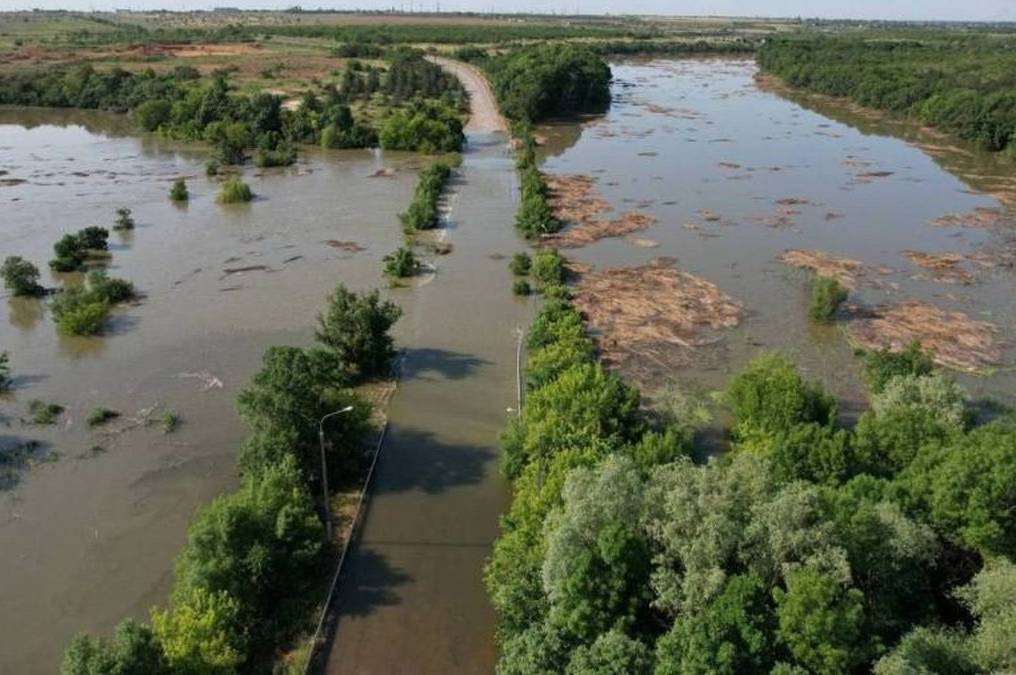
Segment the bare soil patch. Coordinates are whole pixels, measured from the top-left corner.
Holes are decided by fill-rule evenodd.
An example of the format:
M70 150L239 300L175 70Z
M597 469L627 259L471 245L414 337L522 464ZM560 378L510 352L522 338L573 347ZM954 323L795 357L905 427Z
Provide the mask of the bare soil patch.
M573 302L592 328L603 360L609 366L638 381L648 381L654 374L689 365L698 349L722 340L716 332L738 326L743 314L742 305L722 292L715 284L676 269L671 260L660 258L646 266L593 271L587 268L571 267L578 277Z
M936 363L943 366L967 372L981 372L1002 362L1002 351L998 327L992 323L972 319L962 312L945 310L933 304L918 300L908 300L890 305L883 305L872 310L852 309L853 316L847 327L848 334L853 342L866 349L875 350L886 348L899 351L917 339L925 349L930 350Z

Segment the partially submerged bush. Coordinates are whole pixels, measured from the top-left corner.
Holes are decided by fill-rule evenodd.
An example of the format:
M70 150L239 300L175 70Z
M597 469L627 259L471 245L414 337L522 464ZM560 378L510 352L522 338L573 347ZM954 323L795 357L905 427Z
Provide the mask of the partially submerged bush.
M109 232L104 228L92 226L83 229L74 234L65 235L54 244L55 258L48 263L52 270L58 272L71 272L80 271L85 268L86 260L97 253L108 250L108 240Z
M109 277L104 271L94 271L88 275L85 286L66 289L57 294L52 301L51 307L60 332L66 335L92 335L100 332L109 313L111 305L131 299L136 295L133 284L123 279Z
M532 262L528 253L522 252L513 255L509 267L510 272L517 276L527 276L530 272Z
M9 389L11 385L9 358L9 352L4 351L0 353L0 392Z
M513 283L512 289L514 294L518 296L527 296L531 294L531 288L529 282L524 279L516 279Z
M412 276L418 272L420 264L410 248L406 247L400 247L395 251L387 255L383 259L384 271L386 275L395 278L404 278Z
M809 315L811 319L821 322L830 322L839 307L848 298L848 291L838 280L826 277L817 277L812 288L811 302L809 308Z
M126 207L121 207L116 210L117 217L112 229L119 231L133 230L136 224L133 218L131 209Z
M546 249L538 252L532 262L532 275L541 287L560 284L564 281L564 262L562 256L554 249Z
M38 283L40 273L37 267L30 262L18 256L8 256L0 268L0 273L3 277L5 286L14 296L40 296L44 291L43 287Z
M333 294L329 297L327 311L319 317L319 325L315 339L334 353L341 368L347 371L348 377L361 380L379 376L387 376L391 371L396 354L389 330L402 315L402 309L392 302L382 301L377 289L368 294L358 294L339 284Z
M185 181L182 177L176 179L173 184L169 193L170 200L174 202L181 202L188 201L189 197L189 192Z
M87 419L87 423L89 427L93 427L100 426L116 418L120 417L120 413L115 410L103 407L97 407L91 411Z
M873 394L879 393L891 379L898 376L913 375L919 376L929 374L933 371L934 363L931 354L923 350L919 341L915 340L901 351L894 351L887 347L881 350L869 353L865 356L864 367L865 377Z
M239 178L234 176L225 180L221 186L217 198L218 202L224 204L242 203L249 202L253 199L253 194L249 186Z
M431 229L438 224L438 202L451 173L451 167L449 163L441 161L434 164L420 171L412 202L407 210L399 216L407 233L419 230Z
M29 402L28 407L32 423L39 425L49 425L54 423L60 414L64 412L64 407L55 403L47 403L40 400L36 399Z

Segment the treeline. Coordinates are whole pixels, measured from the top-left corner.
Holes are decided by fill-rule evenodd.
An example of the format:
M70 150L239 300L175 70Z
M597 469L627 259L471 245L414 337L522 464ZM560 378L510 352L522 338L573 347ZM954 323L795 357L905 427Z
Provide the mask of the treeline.
M258 166L288 165L296 159L296 144L311 143L330 148L362 148L380 144L386 148L428 152L458 150L462 142L461 107L466 99L459 83L446 77L439 68L416 55L399 55L383 78L379 70L350 63L339 87L327 84L320 93L309 92L296 110L284 109L281 97L267 93L241 95L233 92L225 72L203 79L192 67L179 67L169 73L158 74L150 69L136 74L119 68L101 72L88 65L52 69L18 71L0 76L0 104L96 109L132 113L140 128L174 138L207 141L215 147L218 162L237 165L252 156ZM350 103L377 93L387 94L389 107L409 107L386 117L380 132L363 120L355 119Z
M485 65L502 113L511 120L536 122L550 117L602 111L610 104L611 69L602 58L587 47L570 44L548 43L525 48L486 60Z
M864 363L873 401L854 431L838 427L836 401L780 355L764 355L733 378L722 397L733 418L733 450L704 464L691 461L692 425L678 411L652 420L640 411L639 394L596 363L593 346L563 287L552 287L527 336L526 397L520 416L511 421L503 439L505 473L513 482L513 499L485 577L498 616L499 674L510 674L863 673L1005 673L1016 667L1016 565L1016 523L1011 516L1016 470L1016 420L1010 415L975 426L963 389L933 367L917 345L902 353L870 353Z
M436 227L438 223L438 204L442 193L447 182L451 175L452 167L448 162L438 162L420 171L412 200L408 209L399 216L407 234Z
M526 122L518 122L513 125L513 136L517 145L516 156L516 168L518 172L520 184L520 204L516 214L516 226L527 239L533 239L558 231L562 225L554 215L548 201L548 191L543 174L539 169L536 157L536 146L530 124Z
M328 413L343 411L323 425L329 485L355 485L361 476L370 406L350 388L360 380L388 376L395 353L389 330L402 313L397 306L381 301L376 292L359 296L340 285L329 299L327 311L320 317L316 346L309 349L273 346L264 355L262 368L238 397L238 410L252 432L239 448L240 488L202 508L190 523L186 545L175 564L173 588L166 608L152 610L150 623L127 620L118 625L111 639L78 636L67 649L61 670L66 675L94 675L98 673L143 673L151 675L270 672L279 655L313 625L312 613L323 598L335 542L328 541L312 495L319 495L322 478L318 436L319 421Z
M769 39L759 51L758 61L763 71L778 76L789 85L833 96L847 97L862 105L908 115L925 124L931 125L993 151L1009 148L1009 153L1016 153L1016 54L1010 41L993 38L954 38L950 39L902 40L833 38L827 37Z
M717 40L702 39L696 40L657 40L641 39L591 42L585 45L595 53L607 56L642 55L676 55L733 54L751 54L757 50L760 42L750 39L737 38Z

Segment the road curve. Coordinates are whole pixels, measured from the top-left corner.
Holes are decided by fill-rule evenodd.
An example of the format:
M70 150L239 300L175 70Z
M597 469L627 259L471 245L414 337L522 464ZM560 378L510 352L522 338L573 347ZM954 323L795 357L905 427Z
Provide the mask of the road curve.
M460 61L436 56L428 56L429 60L457 77L463 85L469 96L470 102L470 116L465 128L466 132L487 133L508 131L508 125L500 113L492 90L488 81L483 73L476 67Z

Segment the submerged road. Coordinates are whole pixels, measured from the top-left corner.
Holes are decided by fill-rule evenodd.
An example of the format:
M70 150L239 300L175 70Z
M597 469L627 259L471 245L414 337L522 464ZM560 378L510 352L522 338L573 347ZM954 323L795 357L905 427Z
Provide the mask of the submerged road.
M410 307L399 332L404 354L401 384L389 408L389 428L361 528L342 573L332 609L334 630L322 672L333 674L442 673L491 673L494 667L493 614L483 586L482 571L497 532L498 517L506 504L507 487L499 474L498 438L506 420L506 409L514 405L516 329L529 323L530 309L512 296L505 262L491 259L492 254L510 255L519 245L513 230L516 184L512 160L499 119L473 114L463 165L450 186L451 209L446 234L455 251L436 260L438 271L432 282L407 292L404 303ZM493 104L487 87L472 95L474 111Z

